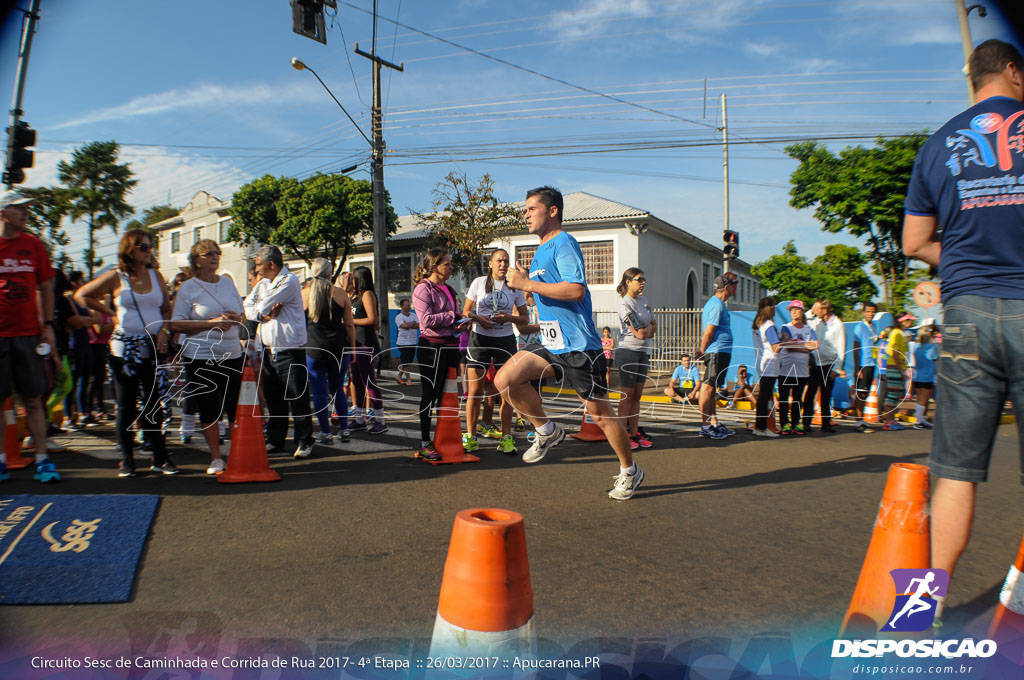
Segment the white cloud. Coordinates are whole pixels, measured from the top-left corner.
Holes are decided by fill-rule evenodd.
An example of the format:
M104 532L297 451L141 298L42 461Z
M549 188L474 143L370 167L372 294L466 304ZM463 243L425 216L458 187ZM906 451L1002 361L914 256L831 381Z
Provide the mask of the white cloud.
M289 85L283 88L273 87L264 82L248 86L233 87L211 84L204 84L190 90L172 90L140 96L122 104L89 112L56 125L50 129L61 129L104 122L156 115L178 110L229 106L236 107L252 106L269 102L294 101L301 95L308 95L310 89L307 83Z
M764 57L771 56L775 56L779 54L782 48L779 44L760 43L748 42L743 45L745 50L755 55Z

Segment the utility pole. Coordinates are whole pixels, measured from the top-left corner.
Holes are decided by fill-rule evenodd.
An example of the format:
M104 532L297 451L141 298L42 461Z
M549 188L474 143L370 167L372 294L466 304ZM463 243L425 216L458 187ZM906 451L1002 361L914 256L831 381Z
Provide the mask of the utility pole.
M382 356L385 366L390 360L390 334L389 291L386 265L387 251L387 241L386 206L384 182L384 150L380 73L383 65L400 72L404 72L404 64L394 64L375 55L377 12L377 4L374 0L373 9L373 39L371 53L363 52L355 43L355 53L371 60L373 67L373 104L371 121L372 127L372 181L374 260L374 276L379 304L379 315L381 323L382 347Z
M957 13L964 59L964 73L966 77L969 99L969 103L972 107L976 102L976 94L974 90L973 83L969 71L969 60L973 50L973 46L968 18L971 11L977 9L980 18L985 18L987 13L984 7L977 4L966 7L964 0L955 0L956 9Z
M730 231L729 195L729 172L728 149L728 131L727 120L726 93L721 95L723 143L724 192L724 220L723 233ZM723 256L723 273L729 272L729 256Z
M18 67L10 116L7 151L4 168L10 168L18 145L16 139L23 112L21 108L31 46L35 30L35 24L39 16L39 10L40 0L32 0L29 10L25 15L19 53ZM18 182L8 182L8 188Z

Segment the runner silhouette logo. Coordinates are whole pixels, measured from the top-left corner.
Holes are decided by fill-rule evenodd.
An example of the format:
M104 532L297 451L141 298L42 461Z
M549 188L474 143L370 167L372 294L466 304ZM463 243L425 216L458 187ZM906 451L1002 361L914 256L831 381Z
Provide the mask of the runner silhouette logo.
M949 583L949 575L944 569L894 569L890 573L895 585L896 598L892 612L885 626L880 631L914 632L927 630L934 621L937 602L936 597L945 597Z

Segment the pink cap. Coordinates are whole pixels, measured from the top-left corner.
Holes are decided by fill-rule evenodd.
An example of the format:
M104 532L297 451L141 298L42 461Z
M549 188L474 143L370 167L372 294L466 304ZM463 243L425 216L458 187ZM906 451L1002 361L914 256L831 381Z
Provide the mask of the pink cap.
M789 303L788 308L789 309L797 308L803 310L804 308L804 303L800 300L794 300Z

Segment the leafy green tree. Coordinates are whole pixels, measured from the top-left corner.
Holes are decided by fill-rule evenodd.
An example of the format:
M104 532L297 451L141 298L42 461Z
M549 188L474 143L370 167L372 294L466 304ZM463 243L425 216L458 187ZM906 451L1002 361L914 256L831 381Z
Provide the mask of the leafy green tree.
M73 221L87 217L88 237L88 248L84 251L85 265L91 278L96 267L102 266L103 262L95 256L95 233L108 226L117 234L119 222L134 212L125 197L137 183L129 164L118 163L119 145L113 141L90 143L74 151L71 162L60 161L58 165L58 178L69 191L70 199L69 215Z
M492 177L485 173L474 188L465 174L451 172L434 187L433 213L416 213L417 224L425 229L428 234L428 244L432 247L444 247L450 254L455 271L471 277L483 275L483 265L480 255L488 243L526 228L521 210L512 204L500 202L494 195Z
M786 147L786 152L801 163L791 176L790 204L797 209L814 207L814 216L822 225L823 230L833 233L846 232L856 237L865 239L870 250L874 273L881 278L886 302L895 307L898 283L906 278L910 270L910 260L903 254L901 244L902 225L904 216L903 204L917 152L928 136L923 133L916 133L890 139L879 138L874 148L848 147L835 155L820 143L803 142Z
M158 205L146 209L140 218L134 218L125 225L125 231L138 228L145 228L169 218L178 216L180 213L180 209L170 205Z
M372 184L366 180L356 180L344 175L324 175L318 173L300 182L294 178L265 176L240 187L234 194L230 211L232 222L229 239L246 243L267 243L276 245L310 263L315 257L326 257L336 269L344 263L359 236L372 237ZM386 195L387 233L393 233L397 228L397 215L390 205L390 198Z
M30 206L27 220L29 229L43 241L52 260L57 267L65 269L70 265L71 259L64 248L72 242L62 227L63 221L70 211L70 199L68 190L60 187L39 187L21 190L24 195L35 199L35 203Z
M855 248L840 244L826 246L824 253L811 261L799 254L793 240L785 244L782 254L774 255L751 268L751 273L761 278L761 284L781 299L800 299L806 302L828 297L835 314L842 316L857 304L872 299L878 290L864 269L867 258Z

